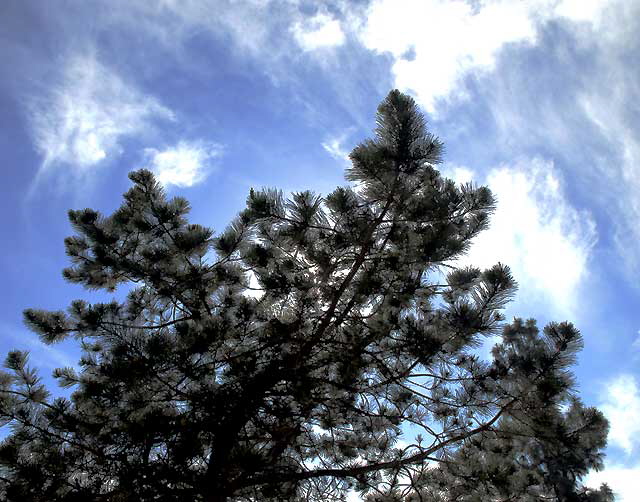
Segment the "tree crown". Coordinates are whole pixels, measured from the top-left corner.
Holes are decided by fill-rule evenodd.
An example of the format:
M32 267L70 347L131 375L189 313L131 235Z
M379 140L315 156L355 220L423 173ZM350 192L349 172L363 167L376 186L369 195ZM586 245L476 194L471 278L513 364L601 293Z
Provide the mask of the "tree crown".
M68 212L76 234L64 241L72 265L63 272L68 281L111 292L124 283L131 288L124 300L93 304L78 299L65 311L25 310L25 321L47 344L75 336L84 351L78 368L58 368L53 374L62 386L72 388L71 398L51 398L22 351L10 352L0 379L0 416L13 430L0 447L0 490L4 500L65 501L88 500L220 501L225 500L340 500L352 488L371 501L414 500L611 500L611 491L584 489L579 482L589 469L601 467L608 423L599 411L583 406L574 393L570 367L582 343L579 332L569 323L551 323L540 333L533 319L504 325L501 310L517 288L508 268L500 263L487 270L453 265L486 226L495 202L488 188L457 184L439 175L442 143L429 133L413 99L393 90L379 106L375 136L354 148L346 178L353 183L322 197L308 190L286 197L277 189L250 190L246 206L222 233L188 222L189 203L181 197L168 198L149 170L131 172L132 185L119 209L108 217L90 209ZM475 350L483 337L502 333L487 362Z

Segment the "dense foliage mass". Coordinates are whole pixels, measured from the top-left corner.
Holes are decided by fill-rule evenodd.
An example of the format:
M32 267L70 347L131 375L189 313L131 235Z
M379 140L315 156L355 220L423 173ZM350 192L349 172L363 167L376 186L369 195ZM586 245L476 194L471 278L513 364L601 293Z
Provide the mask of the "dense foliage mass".
M69 212L76 235L64 241L73 266L63 272L69 281L109 291L128 284L126 299L93 305L78 299L65 311L26 310L25 320L47 344L75 336L84 352L77 368L60 368L53 373L63 387L71 387L70 398L51 398L22 351L10 352L0 379L0 417L12 428L0 447L0 499L10 501L196 501L341 500L352 489L369 501L612 501L607 486L595 491L580 486L587 470L601 467L608 425L599 410L584 407L573 393L570 367L582 340L571 323L550 324L540 333L533 320L504 324L500 310L516 290L508 268L499 264L487 270L452 266L486 224L495 202L487 188L456 184L441 177L435 166L440 160L442 144L429 134L412 98L393 90L378 108L376 136L354 148L346 175L352 186L339 188L323 198L310 192L294 193L288 200L277 190L250 191L246 207L221 235L187 222L188 202L181 198L167 199L151 173L143 169L129 174L133 184L119 209L107 218L90 209ZM502 333L489 362L479 357L476 350L483 337Z

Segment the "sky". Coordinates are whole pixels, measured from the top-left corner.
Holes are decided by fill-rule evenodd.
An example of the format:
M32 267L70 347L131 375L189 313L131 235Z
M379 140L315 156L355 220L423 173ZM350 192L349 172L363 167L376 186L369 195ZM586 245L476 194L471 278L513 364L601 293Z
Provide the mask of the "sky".
M310 189L325 194L342 184L349 150L372 133L377 105L393 87L412 95L425 113L431 130L446 144L442 174L459 181L489 185L499 201L490 229L480 235L463 261L485 268L499 261L509 265L521 287L506 315L538 319L539 324L570 319L581 331L586 343L575 370L582 399L606 413L611 425L605 470L588 476L587 485L607 481L623 502L630 502L640 471L640 196L640 0L339 0L322 2L298 0L109 0L69 1L3 0L0 4L0 136L2 180L0 184L1 275L5 284L0 305L0 354L16 347L31 350L31 362L47 375L55 367L74 364L76 353L71 345L45 346L21 324L24 308L64 309L76 297L98 302L106 296L64 282L60 271L68 264L62 240L72 234L66 211L87 207L109 214L120 205L122 193L129 187L128 171L144 167L153 170L169 194L187 197L192 205L191 221L221 230L244 205L249 188L266 186L291 191Z

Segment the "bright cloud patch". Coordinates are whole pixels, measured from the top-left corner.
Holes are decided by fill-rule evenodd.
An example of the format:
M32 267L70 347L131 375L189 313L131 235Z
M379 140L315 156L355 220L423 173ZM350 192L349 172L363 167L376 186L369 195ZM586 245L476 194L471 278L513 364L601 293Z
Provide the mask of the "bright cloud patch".
M306 51L341 45L345 41L345 36L340 25L339 21L324 13L319 13L311 18L302 22L298 22L293 25L292 32L299 45Z
M448 166L442 171L446 176L454 181L458 184L465 184L473 181L474 177L473 171L463 166Z
M180 187L190 187L204 180L211 168L211 161L221 154L221 147L216 144L208 144L200 142L190 142L182 141L175 146L163 150L151 149L145 149L149 167L156 175L158 181L166 187L172 185Z
M346 149L344 144L352 130L348 130L339 135L328 137L321 143L324 150L337 160L350 164L350 160L349 157L350 151Z
M68 62L62 78L50 91L46 98L30 102L30 110L36 147L44 157L43 168L62 163L85 169L96 164L118 151L118 143L121 137L142 132L153 119L172 119L174 114L153 98L144 95L126 83L115 73L90 57L78 57Z
M607 1L545 0L488 0L480 2L470 2L463 0L378 0L372 4L360 36L365 47L380 53L389 53L393 58L392 70L397 88L412 91L427 111L433 114L438 99L446 99L452 96L465 97L463 82L464 76L473 71L489 71L493 69L499 51L510 43L536 43L537 23L556 18L566 18L578 21L592 21L597 18Z
M632 467L627 467L614 464L607 464L604 471L598 472L590 472L584 483L587 487L598 488L602 483L606 483L614 491L616 502L637 502L638 498L638 479L640 479L640 464Z
M640 434L640 389L636 380L632 375L625 374L611 381L607 387L604 403L598 407L605 413L610 423L609 442L621 447L628 454L632 452Z
M575 21L598 22L602 12L609 2L608 0L563 0L558 3L556 11L556 14L561 17L565 17Z
M557 310L558 314L569 315L573 313L577 289L586 275L589 255L596 240L595 224L589 213L577 210L568 203L562 190L560 180L552 163L537 158L526 162L522 161L512 167L503 166L491 170L483 183L487 183L498 201L497 208L491 219L490 228L478 235L464 261L480 267L488 267L499 261L510 266L517 281L527 287L519 292L526 299L544 302L549 307ZM468 181L469 173L465 168L458 168L458 174Z
M483 2L477 10L467 1L411 0L381 0L372 5L366 25L361 35L365 46L380 53L388 52L394 57L393 72L396 85L402 89L412 89L421 104L430 112L434 112L436 99L448 96L452 91L463 92L458 85L463 74L473 69L485 68L490 69L494 64L497 51L507 43L533 40L536 34L525 4L521 2ZM405 57L410 50L414 57Z

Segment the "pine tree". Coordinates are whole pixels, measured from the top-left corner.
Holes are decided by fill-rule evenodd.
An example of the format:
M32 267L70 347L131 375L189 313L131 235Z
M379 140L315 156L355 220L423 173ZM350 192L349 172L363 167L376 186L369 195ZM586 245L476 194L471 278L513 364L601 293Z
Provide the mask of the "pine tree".
M129 288L125 300L91 304L78 299L65 311L26 310L25 321L48 344L74 336L84 353L77 368L59 368L53 374L61 386L73 390L69 398L52 398L22 351L10 352L0 379L0 417L12 430L0 445L0 498L9 501L197 501L342 500L351 489L369 501L610 501L610 489L588 490L579 482L589 469L600 469L608 425L600 411L583 406L575 394L570 368L581 345L580 333L569 323L550 324L540 333L533 320L505 323L501 311L517 287L507 267L499 263L488 270L455 267L455 261L486 226L495 202L488 188L456 184L436 171L443 145L429 133L413 99L393 90L378 108L376 136L354 148L346 178L353 184L338 188L324 198L306 190L286 199L279 190L250 191L246 207L218 237L208 228L187 222L189 204L182 198L168 199L150 171L131 172L132 187L124 196L124 204L109 217L88 209L68 213L76 235L64 240L72 265L63 272L68 280L91 289ZM489 362L478 356L477 346L486 336L502 333Z

